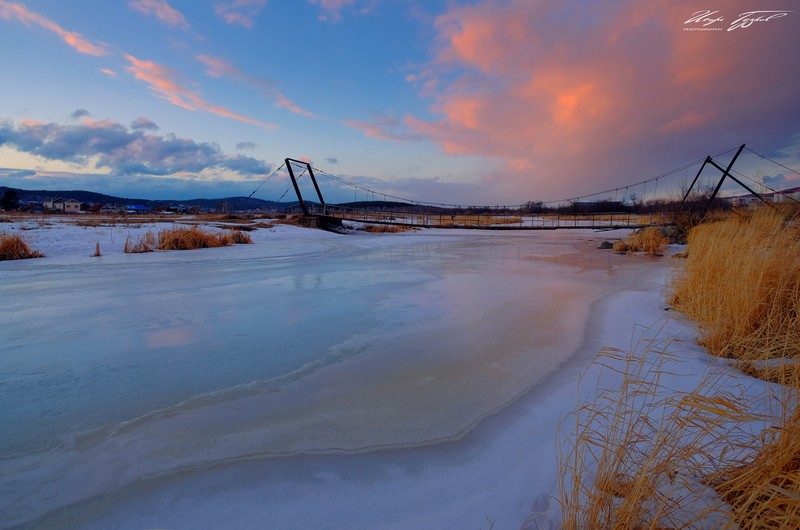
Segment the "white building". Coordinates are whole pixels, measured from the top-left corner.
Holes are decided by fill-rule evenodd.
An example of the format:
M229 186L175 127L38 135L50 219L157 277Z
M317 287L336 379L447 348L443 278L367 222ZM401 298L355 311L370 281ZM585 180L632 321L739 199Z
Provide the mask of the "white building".
M43 207L48 210L64 212L65 213L76 213L80 212L81 202L74 199L54 198L56 199L48 199L43 202Z

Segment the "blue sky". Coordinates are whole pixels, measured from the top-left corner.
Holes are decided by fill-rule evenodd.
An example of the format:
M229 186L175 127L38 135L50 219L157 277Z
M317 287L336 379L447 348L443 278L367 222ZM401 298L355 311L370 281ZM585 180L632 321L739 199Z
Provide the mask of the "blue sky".
M792 11L795 2L720 2L718 6L682 1L549 2L530 0L417 1L413 0L154 0L0 1L0 63L5 81L0 86L0 184L25 189L83 189L138 198L182 198L248 195L288 157L309 159L314 166L359 185L358 189L323 179L323 191L330 202L368 198L366 188L415 200L465 204L519 204L528 200L552 200L625 185L744 143L792 168L800 167L799 13ZM800 185L796 174L745 159L742 168L766 178L776 187ZM288 186L281 171L255 196L275 200ZM758 9L770 12L751 15L740 23L741 14ZM711 13L691 21L701 9Z

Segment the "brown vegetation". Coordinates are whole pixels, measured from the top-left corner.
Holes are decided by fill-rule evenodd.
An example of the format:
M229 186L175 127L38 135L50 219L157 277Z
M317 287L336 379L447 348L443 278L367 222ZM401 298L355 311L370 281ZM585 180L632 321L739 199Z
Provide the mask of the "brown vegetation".
M212 233L203 230L195 226L189 227L176 226L170 229L160 230L157 237L149 230L135 242L129 237L125 242L124 253L137 253L150 252L154 250L190 250L204 248L213 248L238 244L251 244L252 240L249 234L237 229L233 229Z
M46 257L43 253L30 248L21 235L15 234L0 233L0 260L15 260Z
M753 215L697 227L689 235L690 252L685 274L677 283L673 298L676 307L700 325L702 343L711 353L736 360L745 373L787 386L787 396L784 401L788 411L780 426L763 433L763 445L753 460L745 465L721 471L709 480L732 507L739 528L800 528L800 385L800 234L796 211L761 208Z
M624 253L643 252L652 256L659 256L663 255L664 247L670 243L669 239L665 236L660 228L654 227L648 227L637 231L630 235L626 240L616 241L613 246L613 251Z
M710 353L728 358L746 373L784 386L764 386L763 403L780 403L783 412L763 417L752 415L743 399L744 390L720 384L720 378L708 377L693 392L677 394L664 388L660 381L670 371L644 363L656 353L635 359L633 354L606 350L598 357L601 364L616 362L615 370L623 374L622 388L602 391L597 399L576 411L574 428L560 458L563 528L678 528L693 527L746 528L800 528L800 321L800 228L792 212L763 209L752 215L695 227L689 234L689 253L684 274L675 281L672 304L698 324L700 340ZM753 421L779 424L762 432L752 430ZM717 493L709 496L708 487Z
M727 221L698 226L689 235L689 256L684 274L676 283L671 303L700 326L702 344L714 355L748 361L781 358L800 359L800 229L791 217L777 210L761 209L751 216L734 218Z
M126 238L125 244L123 249L124 253L141 253L152 252L156 245L156 238L150 229L144 235L139 237L137 241L133 241L130 235Z
M415 230L414 227L399 225L368 224L365 224L361 229L362 231L370 233L397 233Z
M562 528L569 530L588 529L649 529L722 527L727 518L728 506L720 499L710 494L704 478L720 470L719 455L739 452L753 445L753 436L742 427L747 420L755 419L746 412L746 406L731 389L723 387L717 375L709 374L692 393L673 393L660 382L672 372L668 364L678 360L666 352L654 350L652 344L640 344L642 351L625 352L607 348L602 351L596 362L608 369L623 373L620 387L601 391L595 400L579 408L573 416L572 432L566 434L559 458L559 483L562 512Z

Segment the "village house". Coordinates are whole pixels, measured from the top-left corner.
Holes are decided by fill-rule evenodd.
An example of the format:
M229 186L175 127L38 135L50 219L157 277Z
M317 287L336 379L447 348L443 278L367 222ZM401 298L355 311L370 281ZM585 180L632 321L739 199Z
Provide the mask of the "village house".
M47 210L68 213L79 213L81 210L81 202L75 199L51 198L43 201L43 207Z

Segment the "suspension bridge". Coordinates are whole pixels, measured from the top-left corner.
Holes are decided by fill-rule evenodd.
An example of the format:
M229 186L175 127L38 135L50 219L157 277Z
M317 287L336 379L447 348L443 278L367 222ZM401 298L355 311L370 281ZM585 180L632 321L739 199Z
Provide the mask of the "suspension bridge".
M778 191L768 186L761 170L756 170L757 175L752 176L733 168L743 152L759 161L766 161L799 176L799 172L741 145L718 154L688 163L663 173L626 185L559 200L546 202L532 201L520 205L484 206L438 203L413 200L374 190L312 166L310 162L289 158L251 193L250 198L266 183L283 170L291 183L279 198L278 203L293 189L297 199L297 212L309 226L324 228L341 225L343 221L412 227L499 230L536 230L581 229L601 230L632 229L673 224L677 212L685 210L688 204L696 211L708 212L726 181L736 184L748 197L768 203L786 201L800 202L798 190ZM330 204L325 201L320 183L320 178L325 178L339 191L350 188L354 193L354 201L340 204ZM689 185L690 170L698 165L699 169ZM732 153L732 157L726 163L723 158ZM313 192L315 200L306 199ZM751 160L747 169L755 167ZM359 200L359 193L363 194L363 200Z

